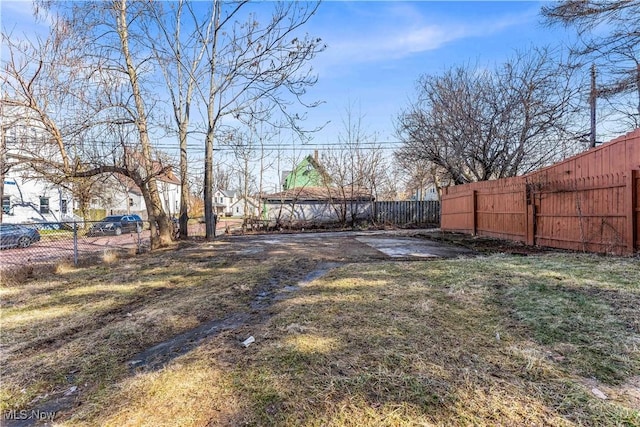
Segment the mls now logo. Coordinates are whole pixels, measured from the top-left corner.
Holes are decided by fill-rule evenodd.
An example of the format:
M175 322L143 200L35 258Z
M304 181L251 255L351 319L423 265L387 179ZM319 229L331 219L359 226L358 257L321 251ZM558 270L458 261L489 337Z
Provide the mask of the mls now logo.
M5 412L3 416L4 420L28 420L53 421L55 417L56 413L52 411L28 410L10 410Z

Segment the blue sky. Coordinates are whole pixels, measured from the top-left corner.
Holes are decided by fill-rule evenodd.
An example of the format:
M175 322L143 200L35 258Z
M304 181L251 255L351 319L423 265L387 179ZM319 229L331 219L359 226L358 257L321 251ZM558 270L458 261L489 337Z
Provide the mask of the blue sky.
M450 67L465 64L481 67L491 67L502 62L519 49L547 45L556 46L566 42L571 33L558 28L543 27L539 13L540 7L546 2L532 1L469 1L325 1L304 30L314 37L320 37L329 47L312 62L319 79L317 85L309 90L307 101L322 100L322 105L308 112L308 129L329 122L322 131L314 135L313 142L317 144L335 143L339 132L343 130L346 110L350 105L354 115L362 117L365 127L383 141L395 140L394 119L413 96L416 80L423 74L438 73ZM4 28L15 28L16 34L42 31L42 25L33 22L31 1L1 1L2 23Z
M325 104L309 113L310 119L315 123L331 122L324 130L315 135L314 143L333 143L341 129L346 107L351 103L353 112L360 115L370 131L377 133L380 141L395 140L394 119L414 95L415 83L420 75L438 73L453 66L467 64L480 67L491 67L504 61L516 52L534 46L556 46L567 42L571 34L559 28L548 28L542 25L539 11L544 2L523 1L471 2L454 1L444 2L423 1L401 2L384 1L370 2L350 2L330 1L322 4L318 14L307 28L310 34L320 36L328 45L327 50L316 58L313 65L319 76L319 83L310 92L310 97L323 100Z

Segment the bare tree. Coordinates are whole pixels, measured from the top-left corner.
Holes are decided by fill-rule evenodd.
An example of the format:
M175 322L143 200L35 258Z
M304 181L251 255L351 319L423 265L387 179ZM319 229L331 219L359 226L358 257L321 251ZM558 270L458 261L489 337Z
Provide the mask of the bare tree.
M29 110L28 118L38 122L46 138L47 156L37 156L37 161L57 169L62 176L78 178L113 173L129 177L140 187L146 203L152 228L152 247L166 245L173 234L159 194L156 176L163 171L154 157L151 134L160 128L160 121L153 117L162 101L157 90L161 69L171 92L170 99L181 149L182 180L186 185L186 142L190 120L191 100L195 93L204 111L205 155L204 196L207 237L213 237L212 199L214 142L228 124L247 122L242 116L258 101L276 107L291 127L297 129L301 116L287 108L295 103L310 108L300 101L307 88L317 80L306 64L324 47L320 40L302 34L302 28L317 10L318 3L274 3L272 16L260 25L259 17L265 10L246 1L225 3L215 0L211 4L179 2L169 14L162 4L154 2L115 0L108 2L58 2L37 0L36 4L42 10L59 14L50 39L23 56L24 62L14 60L13 54L25 51L16 45L11 48L8 70L11 105ZM190 31L183 39L181 18L185 10L190 20ZM249 114L259 118L263 112L254 109ZM54 111L65 116L53 116L51 105L56 107ZM180 212L184 222L184 203Z
M136 62L134 54L130 48L130 42L129 29L131 25L131 17L126 0L119 0L114 2L115 28L120 44L118 53L122 54L126 71L135 105L135 113L131 110L135 125L138 131L142 157L141 161L145 176L145 185L141 188L147 207L151 228L151 236L155 236L155 227L157 223L159 229L157 246L163 246L170 242L173 236L173 231L166 213L163 208L155 178L155 172L153 163L151 141L149 135L149 126L147 114L147 107L140 82L138 69L140 64ZM152 246L155 241L152 237Z
M209 15L213 23L213 30L207 42L207 78L208 90L201 90L206 108L206 123L204 189L206 238L214 238L214 225L212 204L213 186L213 153L215 140L220 134L224 119L234 119L246 122L241 116L258 101L268 102L276 106L293 128L297 126L298 116L289 112L286 107L293 101L300 102L308 87L316 83L316 78L307 66L308 62L324 48L319 39L299 34L302 28L316 12L320 3L279 2L274 4L271 18L262 25L251 11L251 4L246 1L231 3L224 7L220 0L214 0ZM250 12L243 16L244 11Z
M371 199L375 198L379 183L383 181L386 173L386 163L383 157L381 147L377 145L375 135L370 135L366 133L362 115L356 115L350 104L346 109L343 121L343 129L338 136L341 148L323 153L322 162L332 180L331 185L338 192L340 200L338 216L345 226L348 221L354 227L357 219L362 213L360 209L363 196L370 195Z
M531 171L564 157L577 148L572 128L577 121L572 114L575 110L570 101L576 89L571 80L573 70L553 61L553 55L548 50L536 50L516 57L494 71L479 71L469 66L451 69L441 75L425 75L418 80L418 99L398 116L397 131L404 144L396 153L396 157L406 162L428 162L438 166L454 184L458 184L514 176Z
M132 19L126 0L120 0L109 3L62 3L40 2L41 6L57 9L60 13L52 27L50 37L36 44L16 45L9 35L2 34L10 53L3 69L8 95L2 99L5 104L15 108L31 123L38 127L42 140L28 152L31 166L43 174L56 170L64 178L86 178L98 175L116 173L132 179L140 189L145 200L151 226L151 245L155 247L166 245L172 238L172 229L162 206L155 177L165 172L153 159L146 101L142 88L141 63L146 62L132 51L132 43L129 29L140 15L141 9L134 10ZM137 137L135 142L120 139L123 134L131 135L125 129L135 130Z
M80 70L69 65L74 64L64 44L66 32L63 27L45 39L39 39L34 42L26 41L16 41L11 34L2 33L2 42L7 57L3 57L2 76L2 94L1 105L3 120L3 144L4 174L13 165L20 164L22 169L28 168L49 181L71 190L75 198L81 201L81 209L86 210L88 206L82 203L89 200L93 179L75 177L75 172L79 170L77 159L81 147L71 145L86 128L88 119L86 109L77 107L86 103L88 88L85 79L77 80ZM63 104L72 112L64 111ZM65 87L64 80L69 82Z
M214 183L216 188L221 189L229 189L231 182L232 172L229 168L225 167L218 163L214 168Z
M146 25L146 34L158 65L162 72L170 98L173 115L174 127L179 143L180 153L180 166L181 196L179 220L180 238L188 237L188 203L190 195L189 187L187 146L194 93L198 86L199 72L202 67L202 60L207 47L204 41L210 38L213 23L211 19L201 19L193 4L184 0L179 1L170 5L168 11L162 8L162 4L152 3L146 4L152 18Z
M250 193L256 190L255 183L255 174L254 176L255 162L259 153L257 150L257 145L250 132L235 131L229 135L228 144L232 147L235 161L235 174L238 179L238 188L241 194L243 201L243 220L242 229L246 230L248 215L248 205Z
M628 120L626 125L635 128L640 126L640 0L564 0L542 7L542 13L548 24L560 24L566 27L575 27L580 41L571 49L578 60L586 62L589 67L594 61L602 79L601 86L598 90L598 96L609 100L614 111Z
M418 195L424 195L423 192L426 187L431 185L435 188L438 198L440 198L440 189L448 184L445 173L441 167L429 161L422 159L415 160L401 155L397 156L402 152L396 153L396 163L399 169L403 171L403 182L405 189L409 194Z

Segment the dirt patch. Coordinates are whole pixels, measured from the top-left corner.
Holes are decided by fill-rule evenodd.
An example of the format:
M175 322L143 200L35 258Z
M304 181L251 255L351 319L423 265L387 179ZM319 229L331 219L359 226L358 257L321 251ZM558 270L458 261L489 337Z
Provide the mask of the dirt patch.
M273 279L265 286L260 287L255 297L250 303L251 311L234 313L223 319L215 319L206 322L195 328L178 335L166 341L156 345L134 356L128 363L132 373L160 369L175 358L185 354L201 344L203 340L217 335L224 331L234 330L247 325L256 325L262 323L269 317L269 313L266 311L273 302L285 299L291 296L293 292L311 281L321 277L340 264L334 263L325 263L320 265L315 269L307 273L301 281L294 285L283 285L280 281Z
M156 345L136 355L128 363L131 373L160 369L172 360L190 351L198 345L205 339L216 335L223 331L236 329L251 321L251 316L247 313L236 313L224 319L216 319L204 323L198 327L176 336L166 341Z

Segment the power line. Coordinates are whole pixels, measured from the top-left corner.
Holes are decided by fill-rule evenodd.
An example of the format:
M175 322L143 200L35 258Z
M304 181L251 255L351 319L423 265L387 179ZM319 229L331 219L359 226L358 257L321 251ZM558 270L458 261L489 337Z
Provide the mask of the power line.
M341 143L317 143L297 145L291 145L269 144L257 145L250 147L255 151L262 149L282 151L303 151L307 149L329 150L336 149L345 149L382 150L396 150L398 145L404 144L402 141L384 141L382 142L369 142L354 144L351 148L349 145ZM248 147L242 146L221 145L214 147L214 151L224 151L228 152ZM179 149L179 147L172 144L160 143L153 146L158 149ZM200 145L188 145L187 149L192 152L197 152L204 151L204 147Z

